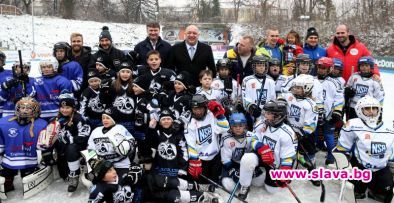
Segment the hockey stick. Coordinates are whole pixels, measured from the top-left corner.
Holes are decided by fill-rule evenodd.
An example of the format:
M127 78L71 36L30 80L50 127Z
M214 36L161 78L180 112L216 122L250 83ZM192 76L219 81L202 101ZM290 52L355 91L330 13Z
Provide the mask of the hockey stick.
M227 194L231 195L231 193L227 191L224 187L212 180L205 176L206 175L200 174L200 176L212 184L226 192ZM239 196L234 194L234 197L238 199L240 201L244 203L248 203L247 201L240 198L239 197Z
M261 87L260 92L259 98L258 101L257 107L259 108L261 107L259 107L261 103L261 99L263 94L264 85L265 87L266 76L264 76Z
M23 65L22 58L22 54L21 50L18 50L19 61L21 73L19 74L24 74L23 71ZM23 96L24 98L27 94L25 85L25 81L23 81L21 85L22 85L22 90ZM18 81L19 79L21 77L18 77Z
M286 183L286 186L291 193L298 203L301 203L300 199L299 199L293 190L288 183L287 185Z
M229 198L227 202L227 203L231 203L234 197L236 191L240 183L239 179L238 181L233 189Z
M346 113L346 121L350 120L349 119L350 107L350 102L351 98L346 98L345 103L345 108L344 106ZM352 66L351 71L351 75L353 75L354 71L354 66Z

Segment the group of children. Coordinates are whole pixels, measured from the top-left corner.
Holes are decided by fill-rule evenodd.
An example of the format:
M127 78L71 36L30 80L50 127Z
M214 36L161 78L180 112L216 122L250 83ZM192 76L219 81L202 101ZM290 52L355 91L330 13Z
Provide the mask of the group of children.
M192 76L187 72L176 73L161 67L160 52L152 50L147 55L147 67L135 67L131 61L123 61L117 70L108 69L107 61L97 58L96 68L88 71L88 87L81 91L82 79L77 65L65 59L67 51L60 42L54 46L54 57L40 62L41 78L28 78L29 66L14 65L11 73L4 70L0 73L1 85L0 100L6 102L0 124L0 152L3 156L1 175L7 179L4 184L6 192L13 190L13 178L20 169L24 177L38 168L36 146L42 151L43 165L57 164L60 176L69 181L68 192L76 191L81 176L92 181L93 185L90 190L89 202L196 202L201 201L216 202L215 187L211 182L221 183L229 193L239 187L238 198L247 199L250 186L263 186L272 193L290 184L290 180L272 180L268 171L277 169L292 170L298 162L310 171L316 168L315 154L319 150L327 151L325 165L334 164L333 151L341 151L352 155L351 163L360 168L371 169L374 175L371 184L354 182L356 198L364 198L367 186L375 195L381 195L386 203L392 200L393 179L384 181L384 186L375 186L380 174L389 175L388 161L391 161L394 144L393 130L382 122L382 103L385 96L381 82L373 78L374 61L372 57L363 57L359 60L358 69L346 84L341 76L343 65L341 60L322 57L316 63L316 76L311 76L313 65L308 55L299 53L287 67L286 74L282 74L281 60L262 56L253 56L252 63L254 74L242 79L231 77L232 61L226 58L218 60L216 67L218 75L214 76L210 70L202 70L199 76L201 87L194 87L189 84ZM95 155L93 159L82 158L81 152L86 149ZM350 119L342 130L344 111ZM91 170L80 170L85 163ZM16 102L15 106L6 107L10 101ZM321 181L311 181L313 185L319 186ZM2 68L6 56L0 62ZM12 112L7 117L6 110Z

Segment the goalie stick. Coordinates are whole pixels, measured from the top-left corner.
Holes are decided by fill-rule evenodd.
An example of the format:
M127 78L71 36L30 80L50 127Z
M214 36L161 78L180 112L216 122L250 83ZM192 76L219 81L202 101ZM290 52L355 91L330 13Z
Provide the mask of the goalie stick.
M205 176L206 175L200 174L200 176L212 184L221 189L228 194L231 195L231 193L227 191L224 187L212 180ZM234 195L234 197L238 199L240 201L244 203L248 203L247 201L240 198L239 197L238 195Z

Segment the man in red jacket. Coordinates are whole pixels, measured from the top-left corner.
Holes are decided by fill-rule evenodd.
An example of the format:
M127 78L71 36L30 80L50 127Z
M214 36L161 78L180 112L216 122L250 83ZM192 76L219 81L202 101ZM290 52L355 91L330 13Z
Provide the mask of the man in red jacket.
M337 58L341 59L344 63L344 67L342 75L346 82L353 73L358 71L357 63L359 59L364 56L369 56L371 55L370 51L366 47L366 46L357 40L354 36L349 34L349 28L345 25L339 25L336 29L335 37L333 43L328 47L327 52L327 56L331 58ZM378 75L379 71L375 63L374 74L374 78L379 79Z

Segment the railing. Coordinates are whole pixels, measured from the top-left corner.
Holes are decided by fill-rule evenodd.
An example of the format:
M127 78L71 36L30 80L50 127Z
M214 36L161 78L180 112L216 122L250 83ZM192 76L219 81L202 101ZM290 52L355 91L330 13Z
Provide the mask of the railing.
M0 4L0 15L22 15L23 13L21 9L17 7L12 5Z

